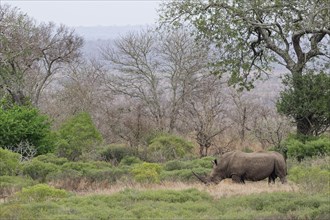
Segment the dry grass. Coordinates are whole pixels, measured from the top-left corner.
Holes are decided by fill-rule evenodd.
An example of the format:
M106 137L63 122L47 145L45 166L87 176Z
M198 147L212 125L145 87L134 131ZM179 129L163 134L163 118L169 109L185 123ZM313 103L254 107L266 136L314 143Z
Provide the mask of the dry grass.
M299 190L297 185L291 182L284 184L279 183L268 185L268 181L250 182L246 182L246 184L240 184L234 183L230 180L226 180L216 185L206 185L199 183L168 182L164 182L159 184L154 184L124 183L122 184L118 183L107 188L91 190L77 191L76 193L79 195L110 195L122 191L126 189L135 189L143 191L148 190L163 190L167 189L174 190L182 190L194 188L204 192L206 192L216 199L223 197L228 197L238 195L246 195L262 193L267 192L295 192Z

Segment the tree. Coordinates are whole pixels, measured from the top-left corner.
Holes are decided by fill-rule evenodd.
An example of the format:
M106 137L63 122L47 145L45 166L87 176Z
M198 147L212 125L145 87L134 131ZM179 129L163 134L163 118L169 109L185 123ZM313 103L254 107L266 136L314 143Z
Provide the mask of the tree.
M75 61L80 55L79 50L83 43L83 39L75 35L74 31L63 25L58 27L51 23L44 23L38 24L31 18L16 8L12 8L7 5L0 5L0 59L0 88L2 95L9 94L15 104L23 104L30 100L37 106L42 92L55 74L59 72L66 64Z
M195 83L199 85L198 88L194 89L189 97L185 101L185 111L182 112L182 119L188 127L192 127L195 133L195 138L199 146L199 152L201 158L208 155L208 149L212 146L214 138L219 135L226 131L229 126L225 118L227 117L226 113L226 108L227 98L225 94L225 91L223 86L224 82L222 82L216 77L212 75L207 75L209 76L202 77Z
M129 34L115 41L115 45L103 49L103 57L111 66L112 74L106 78L107 88L117 94L137 101L142 104L159 131L163 131L167 130L171 132L175 130L178 117L184 106L184 100L197 85L195 82L201 75L205 75L209 54L208 46L195 42L186 30L180 30L176 32L160 33L152 30L143 31Z
M82 112L76 115L65 122L62 125L58 132L59 140L57 144L57 151L58 155L62 157L66 157L67 159L75 161L79 159L83 153L89 153L93 151L93 148L102 142L102 137L98 130L94 126L92 119L88 113Z
M161 10L161 21L165 24L171 23L175 25L190 24L196 31L198 37L211 40L219 50L219 60L212 65L214 72L219 74L230 73L231 77L230 83L237 83L248 88L252 87L253 80L258 79L263 73L267 74L274 62L284 66L289 70L293 80L292 87L299 90L299 79L307 69L316 69L320 70L329 68L330 50L330 14L329 1L325 0L316 1L296 0L288 2L284 1L235 0L225 1L216 0L202 1L186 0L165 2ZM302 132L301 129L307 121L299 121L297 125L298 132Z
M31 106L20 106L16 105L8 107L3 99L1 104L0 102L0 147L6 148L16 152L24 153L23 157L24 156L31 151L36 150L36 154L44 154L53 151L54 147L54 143L51 137L50 123L47 116L40 114L38 109Z
M286 75L283 82L286 87L285 90L280 93L280 97L277 103L278 112L293 118L297 125L298 126L299 134L306 135L318 136L327 130L330 125L330 75L323 72L318 74L308 73L294 79L291 75ZM293 84L299 84L299 86L293 86Z

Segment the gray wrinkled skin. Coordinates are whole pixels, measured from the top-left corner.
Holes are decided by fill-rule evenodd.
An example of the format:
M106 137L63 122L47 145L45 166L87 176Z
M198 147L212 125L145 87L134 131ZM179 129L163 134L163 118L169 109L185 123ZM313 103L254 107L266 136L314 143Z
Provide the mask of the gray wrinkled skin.
M204 178L199 176L194 173L197 178L206 184L211 183L218 184L222 179L230 178L234 181L238 183L245 183L245 180L254 181L259 181L268 178L269 183L279 177L282 183L286 183L286 163L283 156L276 152L264 152L246 153L239 151L232 151L222 155L218 160L213 160L213 169L210 175Z

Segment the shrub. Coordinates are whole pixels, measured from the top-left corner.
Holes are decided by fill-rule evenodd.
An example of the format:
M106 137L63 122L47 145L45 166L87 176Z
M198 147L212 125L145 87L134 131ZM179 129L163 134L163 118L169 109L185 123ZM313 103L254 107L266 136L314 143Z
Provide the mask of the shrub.
M154 183L158 183L160 180L159 176L162 169L161 165L155 163L151 163L143 162L145 163L133 165L134 166L131 172L133 174L134 178L137 182L143 182Z
M29 175L32 179L37 180L43 182L47 181L46 180L47 175L53 172L55 172L59 170L59 168L58 166L54 164L48 163L43 162L36 159L32 159L34 160L26 162L23 165L23 172L25 175Z
M62 157L64 157L70 160L75 161L79 159L83 152L87 152L92 151L95 146L99 145L102 141L102 137L99 131L96 129L90 116L88 113L83 112L75 116L64 123L61 127L58 132L59 140L56 145L57 147L57 153Z
M35 161L36 160L46 163L49 163L57 165L59 165L59 166L64 164L65 163L69 161L66 158L62 157L57 157L55 154L51 153L47 153L49 154L42 155L35 157Z
M129 148L125 146L121 145L111 145L105 149L101 152L101 157L105 159L105 160L113 163L116 164L120 163L120 162L124 157L129 156L134 156L134 152Z
M0 176L0 197L7 196L12 194L15 192L19 191L24 187L31 186L35 184L35 183L32 179L21 176Z
M15 105L10 108L4 108L0 105L0 147L7 148L12 148L13 150L22 142L26 142L35 147L37 151L37 154L43 154L54 151L54 144L50 128L50 123L47 116L40 114L38 109L30 106L19 106Z
M308 166L310 167L299 165L301 166L293 166L289 171L289 179L298 184L302 187L305 192L310 193L321 192L325 192L330 193L330 188L329 184L330 178L330 170L323 169L317 166Z
M21 167L19 162L20 158L20 154L4 149L0 148L0 174L1 176L6 175L16 175L19 171Z
M320 156L325 155L329 155L330 153L330 141L327 137L323 137L316 139L307 140L303 142L297 139L291 137L291 138L287 139L285 143L288 149L288 156L294 158L295 158L299 161L300 161L306 157Z
M148 159L151 161L158 162L162 162L175 159L183 158L186 154L190 154L192 149L193 149L193 144L177 136L168 134L161 134L157 136L150 140L150 142L148 146Z
M33 186L25 188L22 189L22 192L17 193L15 197L16 197L16 199L22 202L42 202L54 200L58 200L62 198L67 198L70 194L64 190L57 189L53 187L49 186L45 184L38 184Z
M132 156L125 156L121 161L119 165L122 166L130 166L134 164L142 163L142 162L139 158Z

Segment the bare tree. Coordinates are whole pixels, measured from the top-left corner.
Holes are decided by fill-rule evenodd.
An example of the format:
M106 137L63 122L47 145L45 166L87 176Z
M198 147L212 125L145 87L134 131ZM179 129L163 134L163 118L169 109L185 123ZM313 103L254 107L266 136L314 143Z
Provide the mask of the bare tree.
M74 33L74 31L63 25L56 27L53 23L43 24L38 24L31 18L17 9L5 5L0 7L1 16L0 25L1 29L0 46L1 51L0 60L1 73L0 77L0 89L9 94L15 103L22 104L30 98L34 105L38 105L41 93L54 74L58 73L61 68L77 59L80 55L79 51L84 41Z
M281 147L282 142L288 135L291 129L290 122L287 118L279 115L272 110L265 108L260 107L254 117L253 131L255 135L261 144L263 149L268 148L266 147L272 146L281 151L282 145Z
M161 59L163 78L164 76L168 87L169 102L167 114L169 119L169 131L172 132L176 127L176 123L179 115L186 101L187 97L191 96L191 93L199 86L197 82L199 76L207 71L206 67L209 60L209 49L207 43L202 41L195 41L186 29L180 29L173 32L161 33L160 46L159 52Z
M223 133L227 129L229 125L226 121L226 100L227 98L224 92L224 83L220 81L217 77L210 75L201 77L198 82L198 87L186 101L186 105L185 106L187 110L184 113L184 118L188 126L192 126L195 132L197 144L198 142L200 149L199 153L201 157L208 155L208 150L212 145L212 143L215 137Z
M157 49L156 51L157 42L154 33L150 30L145 30L138 33L130 33L115 41L114 44L102 49L102 53L105 60L109 62L113 71L117 73L108 76L106 80L108 89L119 95L125 95L130 98L135 99L144 104L150 113L157 126L161 130L163 130L165 126L165 116L164 107L162 106L163 90L160 84L159 69L159 61L157 58Z
M202 72L206 72L206 67L208 59L208 48L206 44L198 43L184 30L168 33L159 33L152 30L147 30L136 33L130 33L115 41L114 45L102 49L103 56L110 65L112 74L107 77L107 87L117 95L124 95L130 99L134 99L144 105L159 130L173 132L176 127L176 123L180 112L184 106L185 99L198 85L195 80Z

